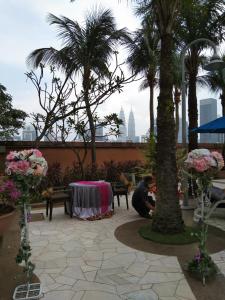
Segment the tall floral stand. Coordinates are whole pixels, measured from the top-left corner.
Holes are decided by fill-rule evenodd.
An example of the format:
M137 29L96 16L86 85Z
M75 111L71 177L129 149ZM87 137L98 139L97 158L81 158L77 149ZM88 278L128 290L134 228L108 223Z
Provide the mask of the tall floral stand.
M24 268L24 272L26 272L27 276L27 283L22 285L17 286L14 292L13 296L13 300L33 300L40 299L43 295L42 291L42 287L40 283L30 283L33 273L35 266L30 260L31 254L31 250L29 238L29 229L30 209L30 205L25 200L24 203L20 205L21 213L20 225L21 231L21 237L20 246L18 254L16 258L16 262L20 264L23 263Z
M188 264L188 271L195 277L201 280L204 286L206 282L206 279L211 278L217 274L218 270L216 266L208 253L206 246L207 237L208 233L208 226L206 222L208 216L207 209L210 207L211 203L210 187L212 186L212 179L216 172L217 172L223 168L224 164L223 158L219 152L213 151L211 152L207 149L195 149L190 152L185 162L190 177L196 181L198 188L197 190L198 194L198 207L194 213L194 221L198 222L201 227L200 233L195 234L199 241L198 249L198 253L194 257Z
M28 226L30 217L30 190L39 184L43 176L45 176L47 171L47 163L42 154L38 149L28 149L20 151L11 151L6 158L6 173L13 181L15 183L21 194L18 204L21 212L20 223L19 222L21 233L20 245L16 261L18 264L22 265L27 276L27 283L17 286L14 292L13 297L14 300L31 300L40 299L43 295L41 285L40 283L31 283L31 280L35 266L31 261L31 250L29 238L29 230Z
M197 236L199 241L199 246L198 244L199 251L197 255L196 254L194 258L189 264L189 270L193 275L201 280L204 286L206 283L206 278L209 278L214 276L217 272L218 271L216 266L208 253L206 246L207 239L208 233L208 224L206 224L206 209L209 205L210 200L209 199L208 189L205 189L205 191L202 191L200 195L200 199L199 203L200 207L196 210L194 217L194 220L198 222L201 227L201 231L200 232Z

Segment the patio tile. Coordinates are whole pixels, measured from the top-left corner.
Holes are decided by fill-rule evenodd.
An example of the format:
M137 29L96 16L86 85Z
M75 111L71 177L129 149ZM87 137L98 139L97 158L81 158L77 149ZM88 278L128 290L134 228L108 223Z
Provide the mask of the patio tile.
M97 251L86 251L84 255L81 257L85 260L102 260L103 256L103 254L101 252Z
M46 293L50 291L55 290L61 286L61 284L57 283L53 283L53 284L46 286L43 287L43 292Z
M153 283L159 283L175 281L182 279L183 279L184 275L181 273L167 273L151 272L147 272L145 276L140 280L140 284Z
M181 272L181 270L179 266L178 268L175 264L175 266L150 266L149 271L152 272L166 272L164 273L171 272L169 273L174 272L176 273Z
M84 295L85 292L84 291L80 291L78 292L73 296L72 300L81 300Z
M54 300L58 299L63 300L72 300L73 294L74 296L74 291L68 290L70 291L53 291L46 294L45 293L44 299L47 300Z
M40 280L44 287L45 286L51 285L55 283L55 281L50 275L46 274L41 274L39 277Z
M98 275L103 276L103 277L108 275L117 274L124 272L123 268L119 267L115 268L111 268L98 270Z
M68 267L61 273L63 276L70 277L74 279L85 279L85 278L81 269L79 266L71 266L73 267Z
M48 252L47 252L41 255L39 258L40 261L45 261L45 262L56 259L63 257L67 256L65 255L67 254L63 251L50 251Z
M115 295L116 291L116 290L114 286L107 284L105 284L94 282L79 280L73 285L73 290L78 291L84 291L82 290L89 291L100 291L114 293Z
M189 300L195 300L195 298L186 280L184 280L184 279L180 281L177 288L176 292L176 296L182 297Z
M149 266L143 263L138 263L136 262L129 266L129 268L127 270L128 273L132 275L140 277L144 276L144 275L148 269L149 267Z
M102 264L102 261L100 260L87 260L85 261L87 265L95 267L100 268Z
M86 291L82 299L83 300L91 300L89 299L94 300L121 300L121 298L116 295L111 294L106 292L92 291L88 291L87 293Z
M55 280L57 283L71 285L71 286L74 285L75 281L76 283L76 279L66 276L61 275L61 276L56 277Z
M95 271L93 271L85 272L84 275L87 281L94 281L95 277L97 273L96 269Z
M161 297L162 296L171 296L171 297L175 295L176 290L178 283L176 282L168 282L170 283L165 282L167 283L153 284L152 288L157 294L157 295Z
M138 291L127 294L127 299L130 300L157 300L159 299L157 295L158 294L156 294L150 289L148 290Z
M123 285L119 285L117 286L117 290L119 295L124 294L135 291L141 290L141 289L140 285L134 284L125 284Z
M96 267L86 265L82 265L84 266L81 266L82 271L85 272L95 271L99 269Z

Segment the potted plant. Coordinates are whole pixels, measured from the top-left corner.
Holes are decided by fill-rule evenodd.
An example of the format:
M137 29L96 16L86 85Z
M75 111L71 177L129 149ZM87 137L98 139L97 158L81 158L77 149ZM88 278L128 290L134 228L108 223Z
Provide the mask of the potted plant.
M18 199L21 195L20 191L18 189L15 184L13 180L10 179L6 176L1 176L0 181L0 235L1 237L4 233L9 227L13 219L14 214L15 210L15 204Z

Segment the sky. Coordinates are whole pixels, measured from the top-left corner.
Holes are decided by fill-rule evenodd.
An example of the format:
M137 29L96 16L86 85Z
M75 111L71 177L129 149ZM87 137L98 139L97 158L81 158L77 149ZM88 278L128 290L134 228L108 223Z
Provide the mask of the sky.
M139 27L140 22L134 14L134 6L126 1L108 0L77 0L72 3L68 0L0 0L0 39L1 43L0 50L0 83L4 85L13 98L13 105L17 108L22 109L28 113L36 112L40 111L37 96L33 86L26 78L25 73L29 70L26 64L26 58L34 49L53 46L60 49L60 43L56 36L56 28L48 24L46 19L49 12L57 16L63 15L82 23L88 11L97 6L111 9L118 25L118 28L126 27L130 30L134 30ZM135 116L136 130L136 135L140 135L145 134L149 127L149 94L148 90L139 92L139 83L135 82L124 88L122 93L113 95L108 101L99 108L99 115L109 114L114 112L119 114L120 109L122 105L125 112L126 122L128 119L129 113L132 107ZM213 95L206 89L198 89L197 94L199 99L212 97L218 99L218 95ZM218 111L222 111L218 103ZM155 110L156 104L157 92L155 98Z

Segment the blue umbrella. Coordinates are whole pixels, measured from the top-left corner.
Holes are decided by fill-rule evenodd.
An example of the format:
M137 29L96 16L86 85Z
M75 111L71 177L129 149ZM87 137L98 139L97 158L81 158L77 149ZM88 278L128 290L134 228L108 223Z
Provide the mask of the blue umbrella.
M192 132L203 133L225 133L225 117L221 117L219 118L214 120L199 127L193 129Z

